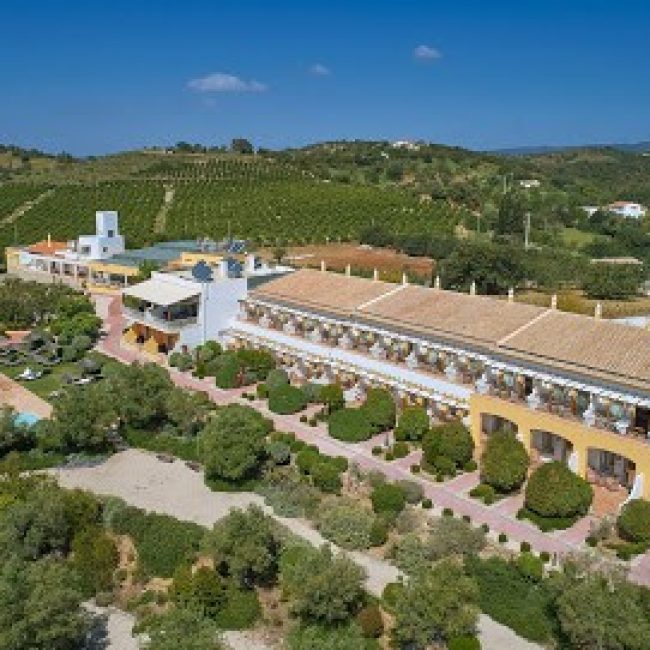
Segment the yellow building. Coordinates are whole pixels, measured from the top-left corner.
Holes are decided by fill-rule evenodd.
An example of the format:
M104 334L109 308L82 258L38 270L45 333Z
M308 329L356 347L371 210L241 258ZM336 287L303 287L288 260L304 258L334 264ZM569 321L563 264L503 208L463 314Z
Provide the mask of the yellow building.
M592 483L612 493L614 502L641 496L650 497L650 331L601 319L571 314L507 300L403 284L395 284L312 270L301 270L253 289L242 303L240 319L232 328L233 343L273 349L296 379L341 380L350 395L362 394L369 385L387 385L402 402L424 404L433 419L463 418L472 431L478 455L487 436L496 430L509 429L518 435L530 453L533 464L554 460L561 461Z

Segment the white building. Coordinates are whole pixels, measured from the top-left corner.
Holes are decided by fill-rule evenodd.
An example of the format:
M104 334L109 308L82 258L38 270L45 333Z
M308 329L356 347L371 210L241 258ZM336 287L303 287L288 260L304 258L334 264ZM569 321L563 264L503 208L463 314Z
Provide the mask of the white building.
M627 218L638 219L643 218L646 214L646 208L638 203L627 201L617 201L607 206L607 210L619 216Z
M541 182L537 179L523 179L518 181L521 188L528 189L532 189L541 187Z

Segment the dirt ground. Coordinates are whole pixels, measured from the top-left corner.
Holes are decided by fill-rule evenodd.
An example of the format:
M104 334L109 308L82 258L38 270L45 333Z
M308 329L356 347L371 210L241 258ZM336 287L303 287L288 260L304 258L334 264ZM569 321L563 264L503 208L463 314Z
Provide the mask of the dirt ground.
M325 261L328 268L335 270L344 270L347 264L351 265L353 269L364 269L370 274L376 267L380 274L381 279L399 281L404 270L415 275L430 278L433 270L433 261L427 258L413 257L388 249L373 248L368 246L355 243L331 243L333 244L290 247L287 251L286 261L297 266L320 267L321 260ZM262 252L265 257L271 257L273 250L267 249Z

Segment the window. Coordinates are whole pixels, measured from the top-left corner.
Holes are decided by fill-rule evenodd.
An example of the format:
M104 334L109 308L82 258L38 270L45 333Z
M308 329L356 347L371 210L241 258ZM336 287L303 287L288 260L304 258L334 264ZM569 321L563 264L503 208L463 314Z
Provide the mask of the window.
M108 247L104 246L102 249L104 253L107 253L108 251Z
M109 238L113 238L115 235L115 231L113 230L108 230L108 236Z
M86 255L90 254L91 251L91 247L89 246L82 246L81 249L81 254Z

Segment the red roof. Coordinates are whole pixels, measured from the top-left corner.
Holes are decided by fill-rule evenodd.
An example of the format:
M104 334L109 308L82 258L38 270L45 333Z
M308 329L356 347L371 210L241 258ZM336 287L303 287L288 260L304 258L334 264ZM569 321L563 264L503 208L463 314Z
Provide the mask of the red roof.
M67 242L42 240L28 247L28 251L31 253L47 255L51 255L59 251L67 249Z

